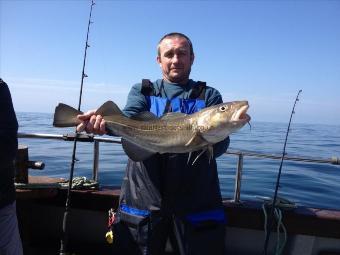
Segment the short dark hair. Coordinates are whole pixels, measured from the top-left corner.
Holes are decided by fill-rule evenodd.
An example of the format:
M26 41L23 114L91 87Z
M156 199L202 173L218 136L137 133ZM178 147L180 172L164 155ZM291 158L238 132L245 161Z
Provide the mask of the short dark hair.
M176 32L172 32L163 36L160 40L157 47L158 56L160 56L160 45L163 40L167 38L182 38L186 39L189 45L190 49L190 55L192 56L194 55L193 46L191 40L190 41L189 37L182 33Z

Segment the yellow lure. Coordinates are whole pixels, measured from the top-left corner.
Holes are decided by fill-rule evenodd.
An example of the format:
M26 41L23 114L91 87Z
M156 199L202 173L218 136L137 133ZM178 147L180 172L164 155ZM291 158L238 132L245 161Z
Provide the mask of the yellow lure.
M106 240L109 244L112 244L113 242L113 234L112 230L111 230L107 232L105 236Z

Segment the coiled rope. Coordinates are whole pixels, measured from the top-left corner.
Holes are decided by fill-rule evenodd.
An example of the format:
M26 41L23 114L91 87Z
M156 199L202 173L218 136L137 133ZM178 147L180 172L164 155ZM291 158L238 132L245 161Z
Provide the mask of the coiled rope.
M284 210L296 208L296 204L286 199L279 197L278 196L275 203L274 216L276 221L276 225L277 237L275 248L275 255L281 255L286 244L287 240L287 233L286 228L283 223L283 215L282 210ZM267 208L271 208L273 203L273 199L266 197L257 197L265 201L262 205L262 209L264 214L264 236L266 237L268 233L267 234L268 224L268 217ZM283 239L281 239L282 234L283 235Z

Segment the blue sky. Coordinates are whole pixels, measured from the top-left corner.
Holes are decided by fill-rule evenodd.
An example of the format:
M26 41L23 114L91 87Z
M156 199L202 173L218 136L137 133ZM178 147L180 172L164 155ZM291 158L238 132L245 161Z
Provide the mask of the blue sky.
M109 99L115 101L121 108L125 105L127 94L131 86L145 78L153 80L161 77L160 69L156 62L156 46L160 38L166 33L176 31L185 33L192 39L196 56L192 71L191 78L205 81L219 90L223 96L224 101L247 99L251 105L250 114L254 121L288 122L291 109L298 90L302 89L301 99L296 109L295 122L304 123L340 124L340 1L156 1L97 1L93 11L93 24L91 28L86 71L89 77L85 80L82 110L96 108ZM77 107L87 24L90 6L90 1L81 0L73 1L40 0L32 1L0 0L0 75L10 86L16 111L52 112L60 101Z

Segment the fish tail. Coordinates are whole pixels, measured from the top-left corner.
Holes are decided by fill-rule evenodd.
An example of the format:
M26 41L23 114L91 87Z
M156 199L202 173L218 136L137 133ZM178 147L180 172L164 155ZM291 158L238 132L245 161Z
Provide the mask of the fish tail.
M77 115L82 114L82 112L72 107L62 103L59 103L57 107L55 109L53 124L53 126L58 127L70 127L78 125L81 122L77 119Z

